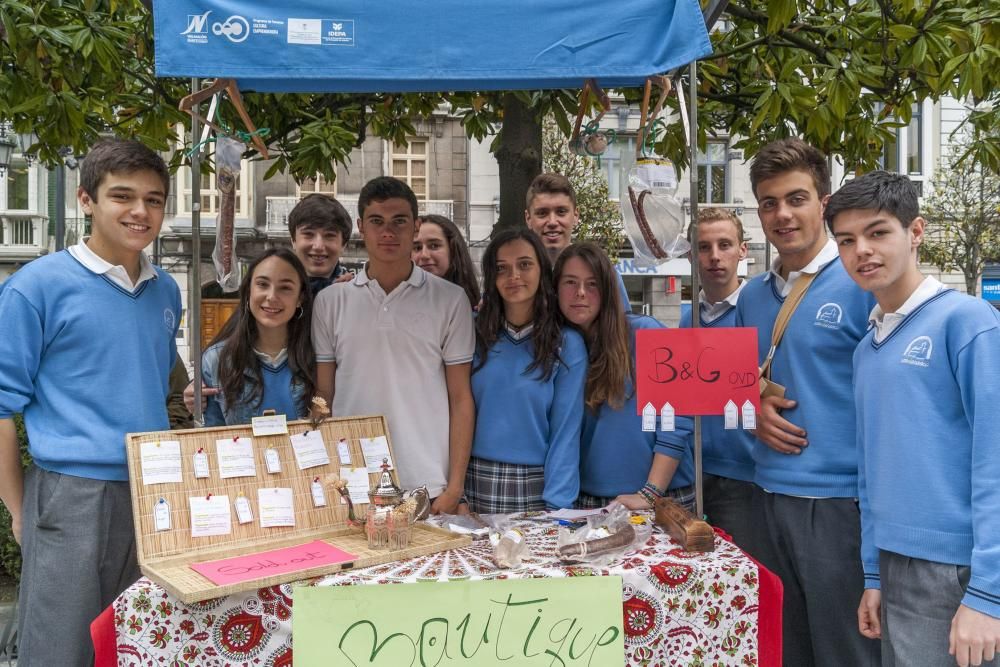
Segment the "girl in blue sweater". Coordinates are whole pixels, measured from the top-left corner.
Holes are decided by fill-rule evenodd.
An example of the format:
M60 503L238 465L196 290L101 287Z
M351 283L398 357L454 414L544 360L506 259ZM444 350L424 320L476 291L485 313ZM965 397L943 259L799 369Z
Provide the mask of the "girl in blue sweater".
M314 392L315 361L311 340L311 296L305 271L297 257L288 249L274 248L266 251L251 264L240 286L240 305L202 356L202 375L208 400L204 416L206 426L246 424L265 410L272 409L293 419L305 417Z
M466 493L472 512L503 513L571 507L578 494L580 439L587 360L585 344L577 332L561 326L549 259L538 237L527 230L512 230L499 233L488 246L483 257L484 298L476 321L477 342L471 382L478 414L466 480Z
M636 330L664 328L662 324L648 316L625 314L622 310L615 271L605 253L591 242L570 245L556 261L555 274L560 309L565 318L583 333L589 353L589 368L586 379L585 400L586 407L581 440L580 493L577 503L580 508L599 508L615 500L631 509L650 509L657 498L667 496L694 510L693 469L688 445L692 420L682 417L676 418L674 432L644 432L636 404L634 351Z

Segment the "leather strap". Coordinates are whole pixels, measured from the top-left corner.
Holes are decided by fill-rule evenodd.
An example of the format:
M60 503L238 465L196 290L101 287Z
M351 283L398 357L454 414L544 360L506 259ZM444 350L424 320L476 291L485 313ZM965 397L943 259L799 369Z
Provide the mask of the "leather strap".
M786 298L778 314L772 331L771 344L768 354L760 368L760 377L769 379L771 363L776 350L781 340L793 314L805 295L809 287L819 272L811 274L802 274L796 280L790 292Z

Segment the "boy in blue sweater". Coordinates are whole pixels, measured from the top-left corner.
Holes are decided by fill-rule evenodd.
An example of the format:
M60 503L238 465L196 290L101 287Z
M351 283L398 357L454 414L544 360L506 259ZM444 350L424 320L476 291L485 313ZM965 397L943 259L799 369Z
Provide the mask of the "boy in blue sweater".
M710 522L731 535L737 544L751 552L753 481L754 468L748 441L725 429L722 416L702 417L703 485L704 510ZM747 256L747 246L742 221L730 210L719 208L703 208L698 211L697 238L690 239L695 250L702 289L699 299L699 326L724 328L735 326L736 305L745 284L737 274L739 262ZM692 327L691 306L683 304L679 327Z
M788 139L769 143L755 156L750 173L764 234L779 253L769 272L748 281L736 306L736 326L757 326L760 364L771 355L771 380L785 387L785 397L763 396L754 440L748 441L754 461L754 482L762 491L755 494L754 555L781 578L784 586L783 653L785 664L800 667L814 665L866 667L879 663L879 644L856 632L856 608L864 583L860 562L860 517L857 505L857 459L851 357L866 330L873 299L854 284L840 263L835 243L826 236L821 210L831 187L826 156L799 139ZM808 285L776 349L770 344L776 320L787 297Z
M92 220L92 235L72 248L35 260L9 279L0 295L0 497L12 516L12 529L23 555L19 604L19 662L23 665L85 665L93 662L89 623L138 577L124 441L125 433L169 429L166 407L169 375L176 357L175 340L181 309L179 290L170 275L151 265L142 250L155 240L162 223L169 182L166 166L157 154L134 141L111 140L96 145L82 164L78 201ZM23 478L12 416L23 412L33 464Z
M870 315L873 326L854 353L854 393L857 407L863 563L866 589L858 609L858 625L863 636L882 639L883 664L909 667L996 664L1000 637L1000 435L994 412L1000 401L1000 322L997 311L984 301L946 289L935 278L922 276L916 261L926 222L919 216L917 191L907 177L878 170L848 183L830 198L824 216L838 243L841 259L851 277L878 300Z

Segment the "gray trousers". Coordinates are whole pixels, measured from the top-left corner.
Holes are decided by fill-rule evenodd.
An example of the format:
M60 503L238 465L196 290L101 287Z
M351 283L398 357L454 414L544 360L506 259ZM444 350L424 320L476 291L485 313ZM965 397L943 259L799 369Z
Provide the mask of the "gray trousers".
M860 553L860 515L856 502L849 498L809 499L761 491L755 497L755 510L760 531L757 558L781 579L784 587L783 618L783 664L789 667L877 667L880 662L880 643L864 638L857 628L857 610L863 591L863 576Z
M970 567L939 563L909 557L881 550L880 558L882 645L882 667L938 667L956 664L956 659L948 654L951 622L960 605L970 578ZM981 665L1000 667L1000 657Z
M22 550L23 559L18 609L18 662L23 667L69 667L93 665L94 653L89 624L124 590L141 576L136 560L133 522L128 483L96 480L54 473L33 466L27 471L23 507Z
M732 537L735 544L755 557L754 536L757 531L755 526L753 509L754 495L759 491L753 483L709 474L703 474L703 494L704 510L710 524L720 528Z

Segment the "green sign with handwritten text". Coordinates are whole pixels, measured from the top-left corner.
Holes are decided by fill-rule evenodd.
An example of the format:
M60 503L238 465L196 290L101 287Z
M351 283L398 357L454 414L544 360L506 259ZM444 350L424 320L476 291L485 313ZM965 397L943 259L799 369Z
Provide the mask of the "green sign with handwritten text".
M338 665L361 667L477 667L523 665L560 667L624 665L624 648L621 577L574 577L420 584L299 587L294 588L293 638L295 667Z

